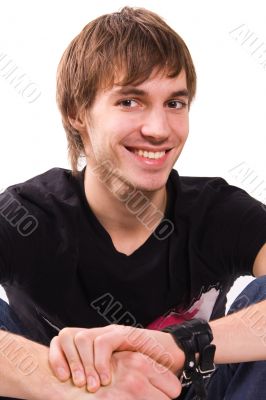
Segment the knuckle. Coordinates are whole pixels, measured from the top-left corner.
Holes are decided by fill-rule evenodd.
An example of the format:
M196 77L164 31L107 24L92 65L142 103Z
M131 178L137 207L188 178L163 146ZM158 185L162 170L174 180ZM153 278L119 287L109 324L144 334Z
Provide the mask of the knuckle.
M82 344L86 343L91 342L91 339L89 335L86 331L79 331L74 337L74 342L77 343Z
M68 362L71 370L74 371L78 370L82 370L83 368L80 362L75 359L69 359Z
M133 352L131 357L134 366L137 370L141 370L143 372L148 370L149 366L147 359L143 354L135 352Z
M179 379L173 372L169 371L164 375L165 382L167 382L169 392L171 393L171 397L176 398L180 395L182 387Z
M98 347L98 346L102 347L106 342L104 339L104 336L97 336L94 340L94 345Z
M102 371L106 369L107 363L106 359L102 357L95 357L94 360L94 364L95 368L99 371Z
M119 334L123 335L126 331L127 332L130 327L128 326L121 325L117 324L112 324L113 329L112 330L113 333L115 334Z
M112 329L114 333L119 333L123 331L124 326L117 324L112 324Z
M172 385L173 391L175 395L176 398L181 392L181 388L182 389L180 381L178 377L172 373L171 372L172 376Z
M88 378L90 375L95 375L96 372L93 366L89 366L87 364L84 368L85 374Z
M172 398L175 399L181 394L181 384L179 383L180 384L176 384L172 386Z
M56 358L49 358L49 362L54 369L57 369L61 367L62 365L61 361L60 363Z
M181 384L179 384L174 387L176 388L173 388L173 398L176 399L181 393Z
M59 332L58 336L61 337L59 336L64 336L70 334L71 330L71 328L67 327L66 327L61 330Z
M99 373L104 372L105 372L106 368L105 364L104 364L103 360L95 360L94 363L95 368Z
M58 344L58 338L59 340L58 336L55 336L51 339L50 343L50 347Z

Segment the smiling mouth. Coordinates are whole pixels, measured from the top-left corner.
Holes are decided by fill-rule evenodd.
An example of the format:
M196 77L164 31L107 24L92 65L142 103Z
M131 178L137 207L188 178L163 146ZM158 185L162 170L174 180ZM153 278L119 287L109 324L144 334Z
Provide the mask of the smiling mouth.
M138 156L148 159L159 159L164 157L166 153L170 151L172 149L168 149L168 150L154 152L140 149L137 149L126 147L127 150L133 153Z

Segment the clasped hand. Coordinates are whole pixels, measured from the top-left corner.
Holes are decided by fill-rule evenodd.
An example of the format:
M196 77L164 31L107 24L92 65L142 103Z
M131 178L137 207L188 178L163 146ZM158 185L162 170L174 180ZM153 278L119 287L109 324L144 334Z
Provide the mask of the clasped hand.
M169 334L161 332L119 325L109 325L105 327L88 329L86 328L65 328L60 331L58 336L55 336L50 343L49 358L49 362L53 371L57 378L63 382L71 378L75 386L82 387L86 385L88 391L93 393L97 392L100 388L119 384L116 378L117 370L117 356L121 355L123 363L127 362L127 375L131 373L130 368L133 368L138 374L142 373L149 381L156 391L163 392L165 397L157 397L167 399L175 398L181 393L181 386L179 380L174 374L182 364L182 359L180 359L179 364L174 360L172 355L167 350L167 340L169 340ZM116 358L111 356L116 352Z

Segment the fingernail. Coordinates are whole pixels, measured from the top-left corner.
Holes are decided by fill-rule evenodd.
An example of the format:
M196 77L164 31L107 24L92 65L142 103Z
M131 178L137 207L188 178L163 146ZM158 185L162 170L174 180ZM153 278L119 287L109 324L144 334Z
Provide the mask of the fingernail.
M88 387L89 389L93 389L97 387L97 381L95 377L93 376L89 376L88 381Z
M85 379L84 374L80 371L74 371L73 374L73 378L76 383L81 384L85 381Z
M105 373L104 373L100 375L101 381L102 384L105 385L109 384L109 376Z
M66 379L68 378L68 374L66 370L64 368L60 367L57 369L57 373L60 379Z

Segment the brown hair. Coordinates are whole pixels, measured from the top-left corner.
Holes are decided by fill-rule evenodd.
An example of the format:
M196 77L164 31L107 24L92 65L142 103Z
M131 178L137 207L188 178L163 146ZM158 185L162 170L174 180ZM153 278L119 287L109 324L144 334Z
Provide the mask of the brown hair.
M69 160L74 174L78 172L78 161L84 150L82 139L80 135L69 122L69 117L75 118L77 111L83 109L88 109L92 104L99 89L111 87L115 84L124 85L141 83L148 79L152 71L156 67L167 72L168 77L176 77L183 68L186 74L190 103L195 95L196 89L196 75L192 59L188 49L181 37L156 14L143 8L135 8L125 7L119 12L103 15L87 24L83 29L71 42L65 51L59 63L57 74L57 88L56 99L62 118L62 122L67 135ZM119 74L123 73L121 81L117 81Z

